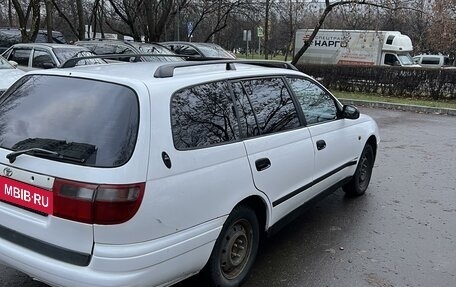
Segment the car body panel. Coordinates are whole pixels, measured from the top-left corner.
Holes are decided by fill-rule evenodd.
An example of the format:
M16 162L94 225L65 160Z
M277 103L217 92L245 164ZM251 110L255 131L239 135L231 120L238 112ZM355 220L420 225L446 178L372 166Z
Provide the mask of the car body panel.
M146 62L130 64L112 64L48 70L33 71L28 75L47 75L112 83L128 87L136 93L139 109L139 122L137 139L130 159L119 167L94 167L56 161L25 154L21 155L11 164L6 157L12 150L0 148L0 169L12 168L15 180L27 182L34 176L38 182L33 184L50 188L42 181L58 179L101 184L121 184L146 183L140 208L131 219L123 223L111 225L79 223L50 215L44 216L4 202L0 202L0 226L59 248L89 255L88 266L77 266L14 243L0 236L0 260L52 286L167 286L200 271L206 263L225 222L233 208L244 200L254 198L263 204L265 223L264 230L267 230L289 213L341 179L353 175L358 158L365 143L373 135L379 142L378 127L367 115L354 120L343 119L308 127L301 120L299 128L250 138L244 138L225 144L184 150L176 148L173 138L170 102L175 92L202 83L260 77L307 76L297 71L237 64L235 70L227 70L226 63L212 63L176 68L173 77L157 78L153 76L157 69L171 64ZM272 167L260 172L255 169L255 160L270 157ZM323 152L315 150L315 141L321 138L327 140L327 149ZM353 165L330 174L346 161L354 161ZM171 164L166 166L165 153ZM323 175L329 175L323 180L316 182Z

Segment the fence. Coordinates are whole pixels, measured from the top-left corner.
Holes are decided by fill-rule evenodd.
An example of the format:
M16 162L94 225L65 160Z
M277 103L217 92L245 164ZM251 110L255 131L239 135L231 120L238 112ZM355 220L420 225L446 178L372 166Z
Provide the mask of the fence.
M456 100L456 69L439 69L417 68L390 67L376 66L355 66L333 65L309 65L298 65L297 68L307 74L312 76L317 79L323 84L330 89L349 92L374 93L386 96L390 96L439 100Z

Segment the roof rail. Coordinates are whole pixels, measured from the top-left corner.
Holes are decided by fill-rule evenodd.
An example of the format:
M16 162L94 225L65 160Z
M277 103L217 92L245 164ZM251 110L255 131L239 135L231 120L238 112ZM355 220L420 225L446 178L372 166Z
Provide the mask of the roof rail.
M144 57L148 56L153 57L167 57L184 58L188 58L193 56L184 55L170 54L155 54L145 53L143 54L108 54L102 55L84 56L71 58L64 62L60 67L61 68L72 68L76 66L78 62L85 60L92 59L105 59L128 58L134 58L133 62L137 62L140 61L140 57Z
M154 78L162 78L173 77L175 68L180 68L196 66L200 66L218 64L226 64L226 70L236 70L234 64L247 64L273 68L281 68L299 71L296 67L290 63L284 61L268 60L223 59L201 58L189 55L167 54L153 54L147 53L145 54L114 54L98 55L77 57L71 58L62 64L60 68L71 68L76 66L79 61L90 59L113 59L122 57L129 58L127 57L135 58L134 62L140 61L140 57L146 56L157 57L170 57L185 58L190 61L174 62L169 62L158 67L154 74Z
M158 67L154 74L154 78L164 78L173 77L175 68L181 68L188 67L209 65L218 64L226 64L226 70L236 70L234 64L247 64L260 66L272 68L281 68L294 70L298 71L298 69L290 63L282 61L266 60L237 60L228 59L224 60L194 61L168 63Z

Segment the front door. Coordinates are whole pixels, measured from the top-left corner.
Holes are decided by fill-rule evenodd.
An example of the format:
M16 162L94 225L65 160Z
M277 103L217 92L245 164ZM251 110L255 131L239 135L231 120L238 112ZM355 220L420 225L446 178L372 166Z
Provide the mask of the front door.
M309 130L303 126L299 119L295 103L292 98L282 77L271 77L243 80L233 82L234 93L238 108L241 125L246 139L244 142L250 165L253 178L256 188L266 194L273 208L270 224L274 223L291 210L295 209L308 199L305 187L311 184L314 164L314 150Z

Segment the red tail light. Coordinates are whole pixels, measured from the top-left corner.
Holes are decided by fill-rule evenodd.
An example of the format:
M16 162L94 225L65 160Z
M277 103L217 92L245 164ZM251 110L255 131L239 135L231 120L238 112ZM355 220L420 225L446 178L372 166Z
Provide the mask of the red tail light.
M119 224L127 221L135 215L142 201L145 187L145 183L141 183L128 185L102 185L85 183L70 181L59 179L55 179L53 189L54 210L53 215L59 217L80 222L95 224Z

